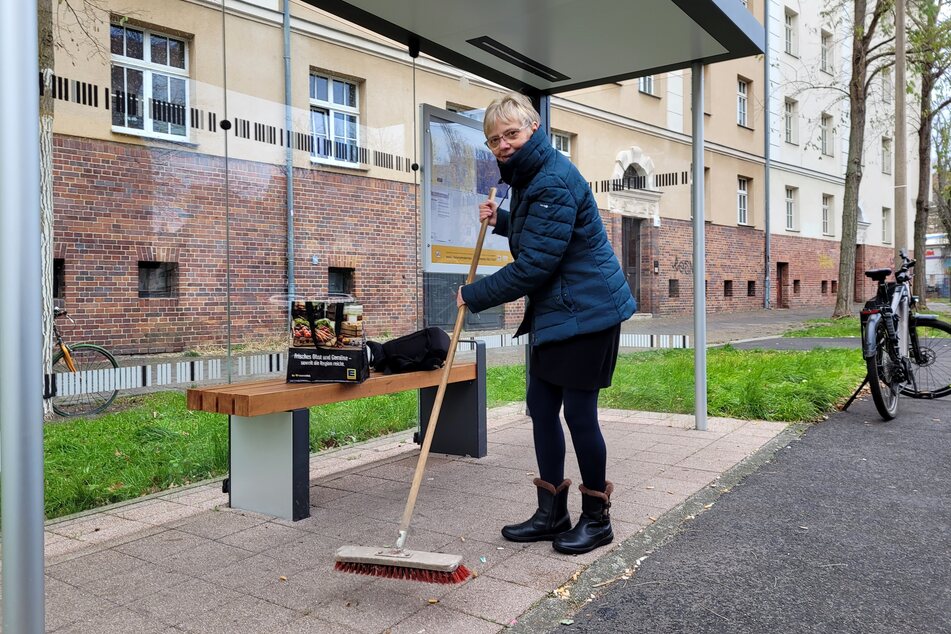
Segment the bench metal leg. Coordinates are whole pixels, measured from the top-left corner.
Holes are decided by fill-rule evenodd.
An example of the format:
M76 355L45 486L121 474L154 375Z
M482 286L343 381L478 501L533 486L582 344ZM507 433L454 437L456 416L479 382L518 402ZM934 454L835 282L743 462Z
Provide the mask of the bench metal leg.
M432 452L480 458L487 455L486 396L486 350L484 342L477 342L476 349L477 379L470 381L448 384L439 417L431 448ZM421 427L419 439L424 436L436 397L437 387L419 389L419 407Z
M230 456L229 498L231 507L252 511L295 521L310 517L309 484L309 410L303 409L254 417L229 416Z

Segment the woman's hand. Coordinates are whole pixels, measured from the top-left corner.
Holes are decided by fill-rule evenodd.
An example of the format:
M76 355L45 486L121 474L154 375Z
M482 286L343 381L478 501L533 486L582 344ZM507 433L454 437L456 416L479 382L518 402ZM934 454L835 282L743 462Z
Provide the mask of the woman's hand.
M461 293L462 286L459 286L457 290L456 300L457 308L462 306L466 304L462 296L462 291Z
M479 205L479 217L480 223L488 217L488 226L496 226L498 204L495 202L488 199Z

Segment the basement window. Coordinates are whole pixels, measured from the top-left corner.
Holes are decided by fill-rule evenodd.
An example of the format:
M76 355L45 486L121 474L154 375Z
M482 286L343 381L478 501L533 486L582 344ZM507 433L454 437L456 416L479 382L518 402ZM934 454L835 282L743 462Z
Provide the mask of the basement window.
M170 262L138 261L138 298L169 298L178 296L178 263Z

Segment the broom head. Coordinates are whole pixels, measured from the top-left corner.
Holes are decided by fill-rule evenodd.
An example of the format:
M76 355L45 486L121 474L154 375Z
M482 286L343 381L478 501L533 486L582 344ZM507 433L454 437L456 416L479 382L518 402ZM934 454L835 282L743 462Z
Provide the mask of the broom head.
M343 546L336 551L335 569L339 571L396 579L449 584L460 583L471 577L471 571L461 564L461 557L456 555L401 549L393 549L357 546Z

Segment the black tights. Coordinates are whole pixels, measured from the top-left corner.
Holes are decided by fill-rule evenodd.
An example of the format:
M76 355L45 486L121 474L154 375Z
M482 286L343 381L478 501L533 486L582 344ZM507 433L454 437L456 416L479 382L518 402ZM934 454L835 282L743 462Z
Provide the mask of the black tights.
M527 403L533 423L534 445L541 479L557 486L564 480L565 439L559 414L563 404L565 418L576 454L584 486L595 491L605 491L606 463L606 447L598 422L597 405L599 390L584 390L565 388L549 383L530 375L527 396Z

